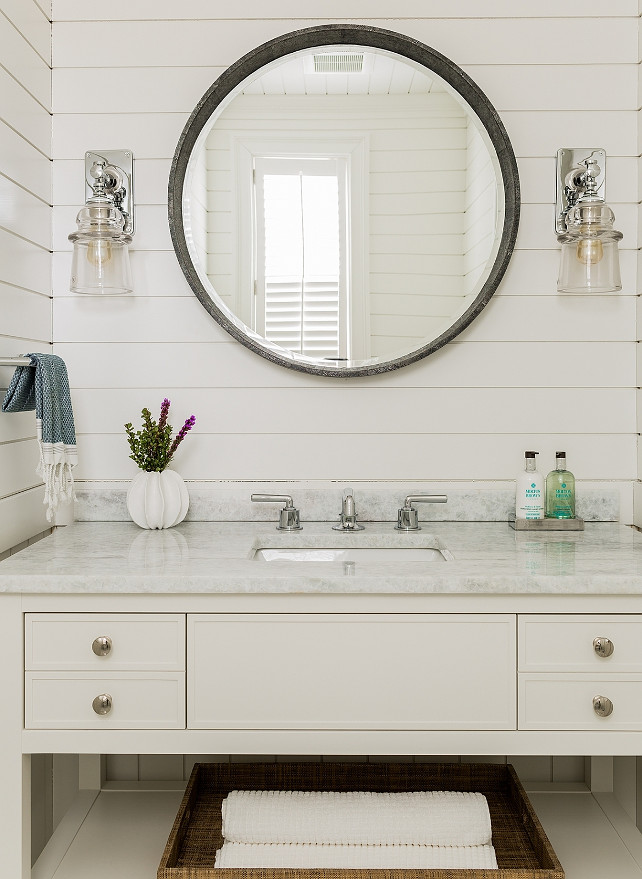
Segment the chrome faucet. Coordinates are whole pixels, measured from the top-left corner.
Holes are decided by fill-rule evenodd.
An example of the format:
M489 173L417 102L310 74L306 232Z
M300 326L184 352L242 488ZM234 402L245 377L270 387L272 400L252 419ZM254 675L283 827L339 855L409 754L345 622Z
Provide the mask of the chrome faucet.
M251 501L261 503L284 503L285 505L279 515L279 523L277 526L277 530L289 532L302 530L299 510L294 507L292 497L288 495L264 494L251 494Z
M435 503L447 503L447 495L425 494L427 495L409 495L405 498L404 507L398 510L398 522L394 530L407 532L421 530L418 520L418 511L411 505L418 502Z
M364 526L358 524L353 492L352 488L346 488L343 499L339 523L332 526L333 530L345 532L352 532L364 530Z

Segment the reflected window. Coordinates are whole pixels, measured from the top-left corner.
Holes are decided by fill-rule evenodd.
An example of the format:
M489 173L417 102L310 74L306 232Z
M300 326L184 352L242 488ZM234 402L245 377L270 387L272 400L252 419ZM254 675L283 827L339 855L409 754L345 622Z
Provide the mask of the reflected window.
M254 219L256 266L255 291L255 325L258 332L270 341L296 353L320 359L341 360L351 357L349 321L350 313L348 215L348 163L345 157L331 156L322 157L290 156L280 158L256 156L254 160Z

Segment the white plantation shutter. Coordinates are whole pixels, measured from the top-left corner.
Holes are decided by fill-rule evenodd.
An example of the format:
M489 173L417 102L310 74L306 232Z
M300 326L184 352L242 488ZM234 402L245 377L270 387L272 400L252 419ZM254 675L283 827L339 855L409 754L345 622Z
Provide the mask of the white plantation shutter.
M346 218L346 161L340 158L291 157L280 159L255 159L257 255L256 315L258 331L269 340L293 352L316 358L336 359L349 357L347 316L348 312Z

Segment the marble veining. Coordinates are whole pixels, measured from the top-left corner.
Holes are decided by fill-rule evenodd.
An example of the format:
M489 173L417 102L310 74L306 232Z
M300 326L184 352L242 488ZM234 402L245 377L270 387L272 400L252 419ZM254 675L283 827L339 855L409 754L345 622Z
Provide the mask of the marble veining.
M189 485L190 505L186 521L199 522L260 521L271 522L275 517L271 505L253 504L249 495L254 491L292 494L305 522L323 522L337 520L341 508L342 486L324 489L275 484L209 489L195 488ZM423 521L492 522L505 522L514 514L514 489L453 489L447 487L448 504L422 504L420 516ZM437 482L419 486L408 485L404 488L354 487L359 519L366 522L385 522L395 518L406 494L444 491ZM126 488L100 489L78 487L76 492L75 517L77 521L130 521L126 506ZM614 489L588 489L581 486L578 490L577 515L587 521L617 521L619 517L619 492Z
M614 524L588 524L584 532L532 534L512 531L506 523L433 523L414 534L396 533L391 522L374 524L357 534L340 534L331 530L331 523L308 523L300 533L280 534L271 523L185 523L165 531L144 531L132 523L78 523L55 531L53 535L0 562L0 592L43 593L210 593L256 594L291 593L327 594L373 594L432 593L642 595L642 535L633 528ZM413 561L360 561L346 568L342 562L281 562L259 563L252 558L257 547L338 547L347 546L433 546L452 554L452 559L444 563Z

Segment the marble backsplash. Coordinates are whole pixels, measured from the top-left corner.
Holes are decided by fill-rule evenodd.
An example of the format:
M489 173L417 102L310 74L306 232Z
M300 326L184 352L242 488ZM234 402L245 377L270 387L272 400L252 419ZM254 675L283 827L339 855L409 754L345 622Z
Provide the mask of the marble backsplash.
M252 492L292 494L295 506L301 511L301 521L333 521L339 518L344 486L323 488L282 484L250 483L212 487L193 486L188 483L190 506L186 521L277 521L279 505L251 503L250 496ZM358 518L363 521L377 522L396 521L398 511L407 493L445 493L449 497L446 504L422 504L418 506L420 521L507 521L515 514L514 488L460 488L432 483L430 487L385 487L355 484L353 488ZM74 517L76 521L129 521L126 505L127 487L87 487L77 484ZM577 515L587 521L614 522L620 519L620 491L615 487L583 488L579 484L577 495Z

